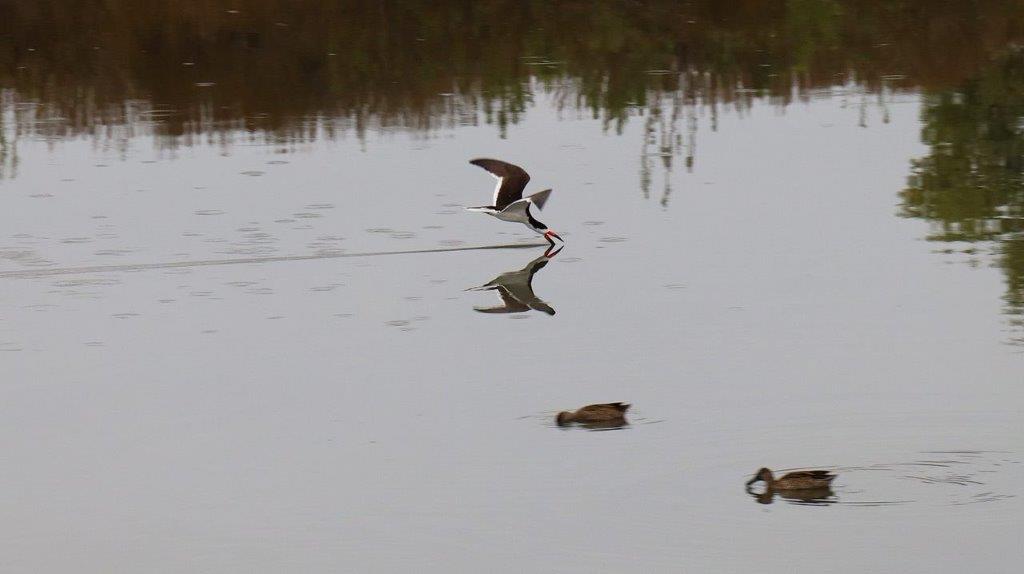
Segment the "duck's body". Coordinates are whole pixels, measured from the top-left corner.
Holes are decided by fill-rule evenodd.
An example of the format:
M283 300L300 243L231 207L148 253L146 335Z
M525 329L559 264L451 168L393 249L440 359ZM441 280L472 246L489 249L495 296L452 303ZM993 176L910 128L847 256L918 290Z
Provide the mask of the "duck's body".
M631 405L619 402L612 403L587 405L573 412L565 411L559 413L556 418L556 422L560 427L572 423L578 423L586 425L621 425L626 424L625 413Z
M752 479L747 482L748 486L760 480L765 482L767 490L776 491L782 491L816 489L827 488L837 476L828 471L821 470L799 471L788 473L776 479L769 468L761 468Z

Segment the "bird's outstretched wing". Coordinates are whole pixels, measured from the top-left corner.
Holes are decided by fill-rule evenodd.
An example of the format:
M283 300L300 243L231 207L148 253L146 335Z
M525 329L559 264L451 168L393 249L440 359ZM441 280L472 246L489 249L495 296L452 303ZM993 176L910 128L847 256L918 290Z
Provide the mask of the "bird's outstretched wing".
M527 199L536 205L539 209L543 209L544 205L546 202L552 191L551 189L547 189L542 191L535 193L527 197Z
M480 158L471 160L470 163L486 170L499 180L494 193L494 207L498 210L502 210L508 205L522 198L522 193L530 179L526 171L515 165L500 160Z
M483 313L488 313L492 314L501 313L518 313L528 311L530 307L516 299L504 286L498 286L497 291L502 301L503 305L494 307L474 307L474 310Z

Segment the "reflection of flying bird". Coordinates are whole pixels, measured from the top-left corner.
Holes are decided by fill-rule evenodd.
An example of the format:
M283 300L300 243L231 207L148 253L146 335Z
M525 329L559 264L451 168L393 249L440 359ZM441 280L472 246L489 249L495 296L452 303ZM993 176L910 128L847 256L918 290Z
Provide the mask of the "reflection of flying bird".
M551 254L547 253L531 261L521 269L503 273L484 285L469 289L479 291L496 290L504 305L495 307L473 307L476 311L484 313L516 313L528 311L532 309L551 315L555 315L555 310L545 302L536 296L532 287L533 276L549 262L551 258L558 253L560 249Z
M542 235L554 247L553 237L562 241L561 237L531 215L531 205L536 205L538 210L542 209L550 194L552 189L544 190L523 198L523 192L531 177L520 167L495 159L474 159L469 162L486 170L498 179L492 205L466 208L471 211L484 212L501 220L522 223L535 232Z

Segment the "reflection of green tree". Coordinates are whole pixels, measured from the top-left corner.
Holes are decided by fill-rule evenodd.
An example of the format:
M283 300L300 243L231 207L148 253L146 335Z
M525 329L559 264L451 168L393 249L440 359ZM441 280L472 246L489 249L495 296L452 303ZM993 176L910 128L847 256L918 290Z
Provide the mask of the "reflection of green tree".
M241 127L299 140L310 137L312 121L338 120L325 128L363 131L377 125L422 129L484 120L503 127L518 120L539 86L568 106L587 111L616 128L658 93L692 89L697 102L744 103L753 93L769 95L785 104L796 85L802 93L853 77L870 90L879 89L883 75L906 74L909 86L947 86L969 75L997 49L1021 35L1024 4L1002 0L936 3L930 0L696 0L685 3L670 0L444 1L406 0L249 0L229 3L204 0L19 0L3 2L0 19L0 88L14 88L20 98L40 102L65 122L33 127L55 137L100 131L95 126L127 121L126 101L142 101L169 111L152 130L162 136Z
M914 162L914 170L907 189L902 192L902 215L930 220L934 226L930 240L969 242L994 241L1001 265L1007 274L1008 291L1006 297L1008 312L1018 315L1024 312L1024 239L1020 236L1024 227L1024 52L1015 51L994 62L956 91L944 91L928 94L924 102L922 140L932 149L928 155Z

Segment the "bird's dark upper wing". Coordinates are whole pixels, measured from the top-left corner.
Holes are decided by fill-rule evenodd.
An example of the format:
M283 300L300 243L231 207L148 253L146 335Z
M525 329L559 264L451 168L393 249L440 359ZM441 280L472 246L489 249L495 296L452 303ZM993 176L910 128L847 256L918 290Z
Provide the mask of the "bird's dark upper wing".
M481 167L499 179L499 183L496 189L493 201L496 209L501 210L510 204L522 198L522 193L530 179L529 175L521 167L499 160L482 158L469 161L472 164Z

